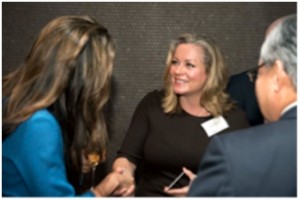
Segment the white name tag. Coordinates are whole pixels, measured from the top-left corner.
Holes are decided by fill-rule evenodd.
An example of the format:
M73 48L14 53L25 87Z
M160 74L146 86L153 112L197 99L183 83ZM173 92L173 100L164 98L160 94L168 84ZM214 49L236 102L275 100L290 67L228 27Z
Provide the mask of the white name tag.
M201 125L204 129L209 137L210 137L216 134L229 127L228 123L227 122L224 118L223 116L219 116L212 119L201 124Z

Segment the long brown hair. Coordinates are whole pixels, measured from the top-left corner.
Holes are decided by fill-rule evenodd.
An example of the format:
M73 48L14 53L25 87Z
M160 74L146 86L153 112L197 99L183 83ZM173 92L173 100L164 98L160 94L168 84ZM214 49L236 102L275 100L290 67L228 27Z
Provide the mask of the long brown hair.
M3 106L3 138L8 137L15 129L18 125L26 120L35 112L40 109L46 108L52 112L58 120L62 128L67 156L77 167L81 167L81 154L83 150L89 152L97 152L101 156L105 154L107 138L107 132L104 118L102 114L103 107L109 98L110 81L115 53L115 44L107 29L88 16L63 16L55 19L50 22L43 28L24 61L17 69L3 78L3 96L5 99Z
M165 93L162 104L165 113L175 113L181 110L181 107L179 102L178 97L174 92L172 87L170 73L170 68L173 57L177 47L181 44L194 44L198 46L203 49L204 55L198 55L204 57L204 62L207 75L207 79L203 88L201 98L199 105L204 107L214 116L222 115L224 112L228 111L233 107L233 103L229 100L229 96L225 93L225 89L228 80L227 69L226 69L222 52L212 39L205 37L203 37L188 33L184 33L175 40L171 42L166 62L166 69L164 75L164 85Z

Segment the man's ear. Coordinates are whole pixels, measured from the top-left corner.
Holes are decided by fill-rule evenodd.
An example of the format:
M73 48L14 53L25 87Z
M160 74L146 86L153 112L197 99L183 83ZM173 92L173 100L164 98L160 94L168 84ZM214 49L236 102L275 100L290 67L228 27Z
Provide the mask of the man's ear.
M278 60L277 59L274 63L273 67L274 71L274 87L276 92L277 92L281 89L286 85L288 80L289 80L288 76L285 71L284 69L284 65L283 65L282 61Z

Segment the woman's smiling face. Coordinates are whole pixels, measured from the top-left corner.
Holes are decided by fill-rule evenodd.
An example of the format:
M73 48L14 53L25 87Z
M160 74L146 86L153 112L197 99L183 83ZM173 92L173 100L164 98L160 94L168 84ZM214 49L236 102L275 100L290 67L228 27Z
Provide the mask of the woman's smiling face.
M202 48L196 45L192 44L180 44L176 49L171 64L170 68L170 72L172 84L173 91L177 94L183 96L198 95L200 96L203 87L207 77L204 61L204 53Z

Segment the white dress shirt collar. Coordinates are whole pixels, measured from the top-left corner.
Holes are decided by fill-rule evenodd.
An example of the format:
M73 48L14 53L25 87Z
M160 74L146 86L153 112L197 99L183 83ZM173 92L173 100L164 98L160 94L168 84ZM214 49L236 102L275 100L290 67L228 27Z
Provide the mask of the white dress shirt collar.
M284 109L281 113L281 117L282 116L288 111L292 109L292 108L297 106L297 101L294 102L290 104L286 107Z

